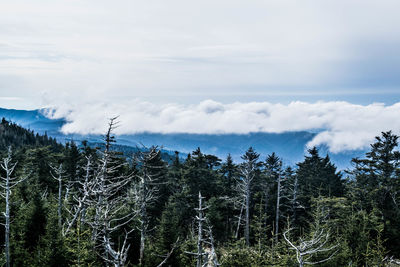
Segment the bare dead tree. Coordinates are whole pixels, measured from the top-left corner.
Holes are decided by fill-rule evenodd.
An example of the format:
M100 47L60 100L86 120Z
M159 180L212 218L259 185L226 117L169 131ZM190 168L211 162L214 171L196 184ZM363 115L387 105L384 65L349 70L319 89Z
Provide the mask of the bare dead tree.
M103 257L103 259L107 262L112 264L116 267L121 267L125 266L130 246L128 242L128 237L130 232L126 232L122 246L118 249L115 249L113 245L114 245L110 238L105 235L103 237L104 240L103 243L107 252L107 257Z
M197 244L197 252L195 253L186 251L185 253L196 256L197 260L196 263L196 267L201 267L210 266L214 267L219 266L218 260L214 245L214 241L212 233L212 228L204 214L204 211L209 207L203 206L203 202L204 196L203 198L200 191L198 196L199 202L199 207L194 209L197 211L196 219L198 227ZM205 229L205 224L207 224L207 229ZM209 247L205 250L204 248L205 246Z
M66 209L70 215L70 218L66 217L66 222L63 229L62 233L64 236L68 234L79 218L81 223L85 223L85 212L88 206L88 201L91 195L93 195L93 190L96 184L94 180L91 176L92 166L92 159L91 155L86 157L87 162L84 168L85 172L85 176L83 181L78 181L79 186L78 193L75 195L73 197L74 204L73 204L71 209Z
M273 153L269 155L268 154L265 164L266 169L265 170L269 181L276 183L276 201L275 214L274 237L274 243L276 244L278 241L280 216L281 200L284 196L283 195L283 190L284 188L283 183L282 160ZM269 189L268 185L265 185L267 191Z
M207 227L205 231L208 237L208 240L205 240L205 243L209 245L210 249L210 252L208 256L208 260L209 264L211 262L212 264L210 265L214 266L218 266L221 264L219 264L217 255L214 244L214 238L212 232L212 228L210 222L206 218Z
M300 205L298 201L298 176L296 175L295 174L294 179L292 190L291 206L292 212L293 220L294 222L297 218L297 210Z
M244 161L240 166L239 170L240 172L240 176L237 180L237 184L238 184L237 188L238 192L243 199L245 215L245 226L244 233L246 245L249 246L250 244L249 238L250 232L250 208L251 190L252 184L256 174L259 164L258 162L259 154L255 152L251 147L248 150L242 158Z
M204 214L204 210L206 210L206 207L203 207L202 202L202 200L205 198L201 196L201 192L199 192L199 206L196 210L198 211L198 214L196 218L198 222L198 231L197 250L197 267L201 267L202 265L202 260L204 255L203 250L203 223L205 220Z
M144 254L149 224L149 220L147 211L149 205L157 200L158 187L163 183L159 181L160 175L160 170L164 166L157 166L152 163L159 155L160 151L157 146L154 146L150 148L137 149L139 150L135 157L135 161L141 170L136 176L138 180L134 185L131 194L135 200L135 212L138 213L140 237L139 266L143 265Z
M62 163L60 163L58 167L57 167L50 165L50 167L52 171L50 171L52 178L58 181L58 224L61 230L62 224L62 211L63 207L62 196L63 180L63 176L65 173L65 171L63 169Z
M110 166L112 159L112 153L110 150L111 144L116 141L113 135L112 137L112 132L116 127L116 117L110 119L109 126L106 133L104 137L105 147L104 152L99 152L101 153L101 157L94 176L94 182L95 184L92 193L92 198L88 200L89 205L95 204L94 205L96 209L94 219L92 223L93 231L92 236L92 240L96 240L98 233L98 231L101 225L100 219L103 206L106 205L107 196L110 197L115 194L118 188L114 185L109 176L113 174L116 169L111 167Z
M235 234L235 236L236 240L239 236L240 226L244 225L243 224L243 212L245 208L245 203L243 197L242 198L241 195L239 199L235 199L233 200L234 204L234 207L236 210L238 206L239 210L240 210L239 215L235 216L237 219L237 224Z
M94 171L93 180L93 186L91 186L89 196L86 202L88 206L93 208L95 214L93 220L86 222L93 228L92 238L95 242L96 246L101 252L99 254L105 262L117 266L124 266L130 246L128 242L129 235L134 229L126 230L124 238L121 247L113 242L111 237L114 232L122 230L127 224L135 218L137 214L131 210L127 210L128 205L127 201L128 199L126 187L132 178L132 175L119 175L118 170L122 168L126 163L121 163L114 158L111 149L111 145L115 140L112 133L116 126L115 118L111 118L108 129L104 138L105 144L105 150L101 154L98 168Z
M279 228L280 210L281 192L282 188L281 183L282 179L280 174L278 174L277 179L277 193L276 204L276 208L275 227L275 232L274 236L275 240L275 245L278 241Z
M283 235L286 241L296 252L296 257L300 267L307 265L314 265L322 263L331 260L338 250L334 251L324 258L325 259L315 261L311 261L311 258L319 253L329 252L333 250L339 246L337 245L331 246L327 246L330 236L329 232L327 232L323 229L317 229L312 236L310 240L304 240L300 239L297 245L294 244L294 242L290 241L287 235L291 230L291 229L286 230Z
M299 198L299 191L298 176L296 175L292 175L294 176L290 177L294 179L288 179L288 188L289 204L289 208L291 212L291 221L296 223L297 219L297 211L301 209L305 209L305 207L300 203Z
M312 226L313 231L308 241L300 237L296 246L295 242L290 240L288 233L293 229L289 228L283 235L286 241L296 252L296 258L299 264L299 267L303 267L305 265L314 265L322 263L328 261L334 257L338 251L338 244L333 245L329 246L330 240L330 232L326 228L326 220L329 214L328 210L318 204L316 208L316 212L314 214L314 223ZM311 260L320 254L322 253L323 258L318 260Z
M5 200L6 207L5 208L5 212L2 213L5 217L5 247L6 267L10 267L10 201L11 189L21 182L28 177L21 178L11 177L18 162L12 163L12 151L10 146L8 149L8 154L6 158L3 158L3 162L1 164L2 169L5 171L5 177L1 177L1 181L0 186L4 191L0 194Z
M242 195L244 201L243 202L243 207L245 214L245 219L244 217L245 225L244 233L246 244L247 245L249 245L249 239L250 217L250 207L251 187L254 176L251 172L253 170L249 169L242 169L243 179L239 180L238 186L239 190ZM239 225L240 221L238 224Z

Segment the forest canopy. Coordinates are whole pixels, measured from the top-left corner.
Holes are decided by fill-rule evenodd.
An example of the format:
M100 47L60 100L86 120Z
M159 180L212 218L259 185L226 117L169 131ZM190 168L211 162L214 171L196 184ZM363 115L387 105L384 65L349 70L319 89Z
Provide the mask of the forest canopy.
M134 155L128 156L114 149L116 138L113 133L117 121L111 119L101 147L90 147L86 141L79 144L71 141L63 145L47 135L40 135L3 119L0 125L1 189L0 208L2 212L0 238L5 244L1 263L6 266L307 266L394 266L400 263L400 160L398 136L389 131L377 136L364 157L351 160L352 167L345 171L338 171L328 155L322 155L316 147L309 149L303 160L293 166L285 166L278 154L261 155L251 147L244 151L241 163L234 162L229 154L223 159L203 153L199 147L183 160L177 151L170 161L164 161L160 147L140 147Z

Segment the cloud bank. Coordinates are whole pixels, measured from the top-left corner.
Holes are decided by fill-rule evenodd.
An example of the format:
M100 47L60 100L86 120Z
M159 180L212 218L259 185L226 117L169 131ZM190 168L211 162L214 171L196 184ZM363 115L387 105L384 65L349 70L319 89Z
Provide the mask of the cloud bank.
M347 102L322 102L310 103L297 101L285 105L266 102L233 103L225 104L211 100L207 100L194 105L166 104L159 105L139 100L135 100L128 103L103 104L95 103L72 106L61 106L46 110L47 117L56 118L66 118L68 122L62 129L63 133L96 134L104 133L109 117L119 116L120 125L116 130L116 134L126 134L143 132L168 133L222 134L229 133L246 134L252 132L280 133L290 131L313 131L318 133L314 139L309 142L307 146L322 145L327 145L332 153L366 148L380 132L391 130L398 134L400 133L400 102L392 105L386 105L379 103L367 105L358 105Z

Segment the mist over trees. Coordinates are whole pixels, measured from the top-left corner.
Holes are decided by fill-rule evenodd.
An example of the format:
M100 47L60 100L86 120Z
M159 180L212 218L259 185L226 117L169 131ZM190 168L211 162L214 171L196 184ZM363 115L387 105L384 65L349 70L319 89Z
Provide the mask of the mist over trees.
M38 135L4 119L0 123L1 192L0 207L2 211L0 239L5 241L0 264L7 266L249 266L400 266L400 156L397 136L389 131L377 137L365 157L352 159L352 168L339 172L328 155L321 155L317 148L311 148L302 161L293 166L285 166L277 154L261 155L251 147L243 151L242 162L236 164L229 155L223 160L213 155L204 154L199 147L183 160L177 152L167 160L163 158L159 147L140 147L132 157L112 149L116 141L112 130L118 125L115 119L111 120L102 145L96 148L88 146L86 141L79 144L72 141L62 145L46 135Z

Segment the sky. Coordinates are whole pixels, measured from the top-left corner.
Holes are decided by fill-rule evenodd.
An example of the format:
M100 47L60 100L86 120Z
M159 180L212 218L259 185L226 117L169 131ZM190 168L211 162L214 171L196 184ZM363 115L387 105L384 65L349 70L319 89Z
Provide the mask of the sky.
M126 0L105 1L101 0L15 0L0 2L0 107L22 109L51 108L50 116L69 118L70 123L63 130L73 132L95 132L104 129L99 125L115 113L121 116L121 132L154 131L158 132L245 133L251 131L275 132L301 130L317 130L322 133L312 142L328 144L332 151L365 147L381 130L392 129L400 134L400 126L395 123L400 99L400 30L400 2L396 0L312 0L253 0L204 0L200 1L182 0L150 0L146 1ZM193 126L195 112L202 114L202 127ZM209 112L208 106L218 106L217 111ZM217 127L213 124L217 116L221 124ZM323 118L314 122L315 115ZM295 117L301 117L297 125ZM346 130L346 125L354 125Z

